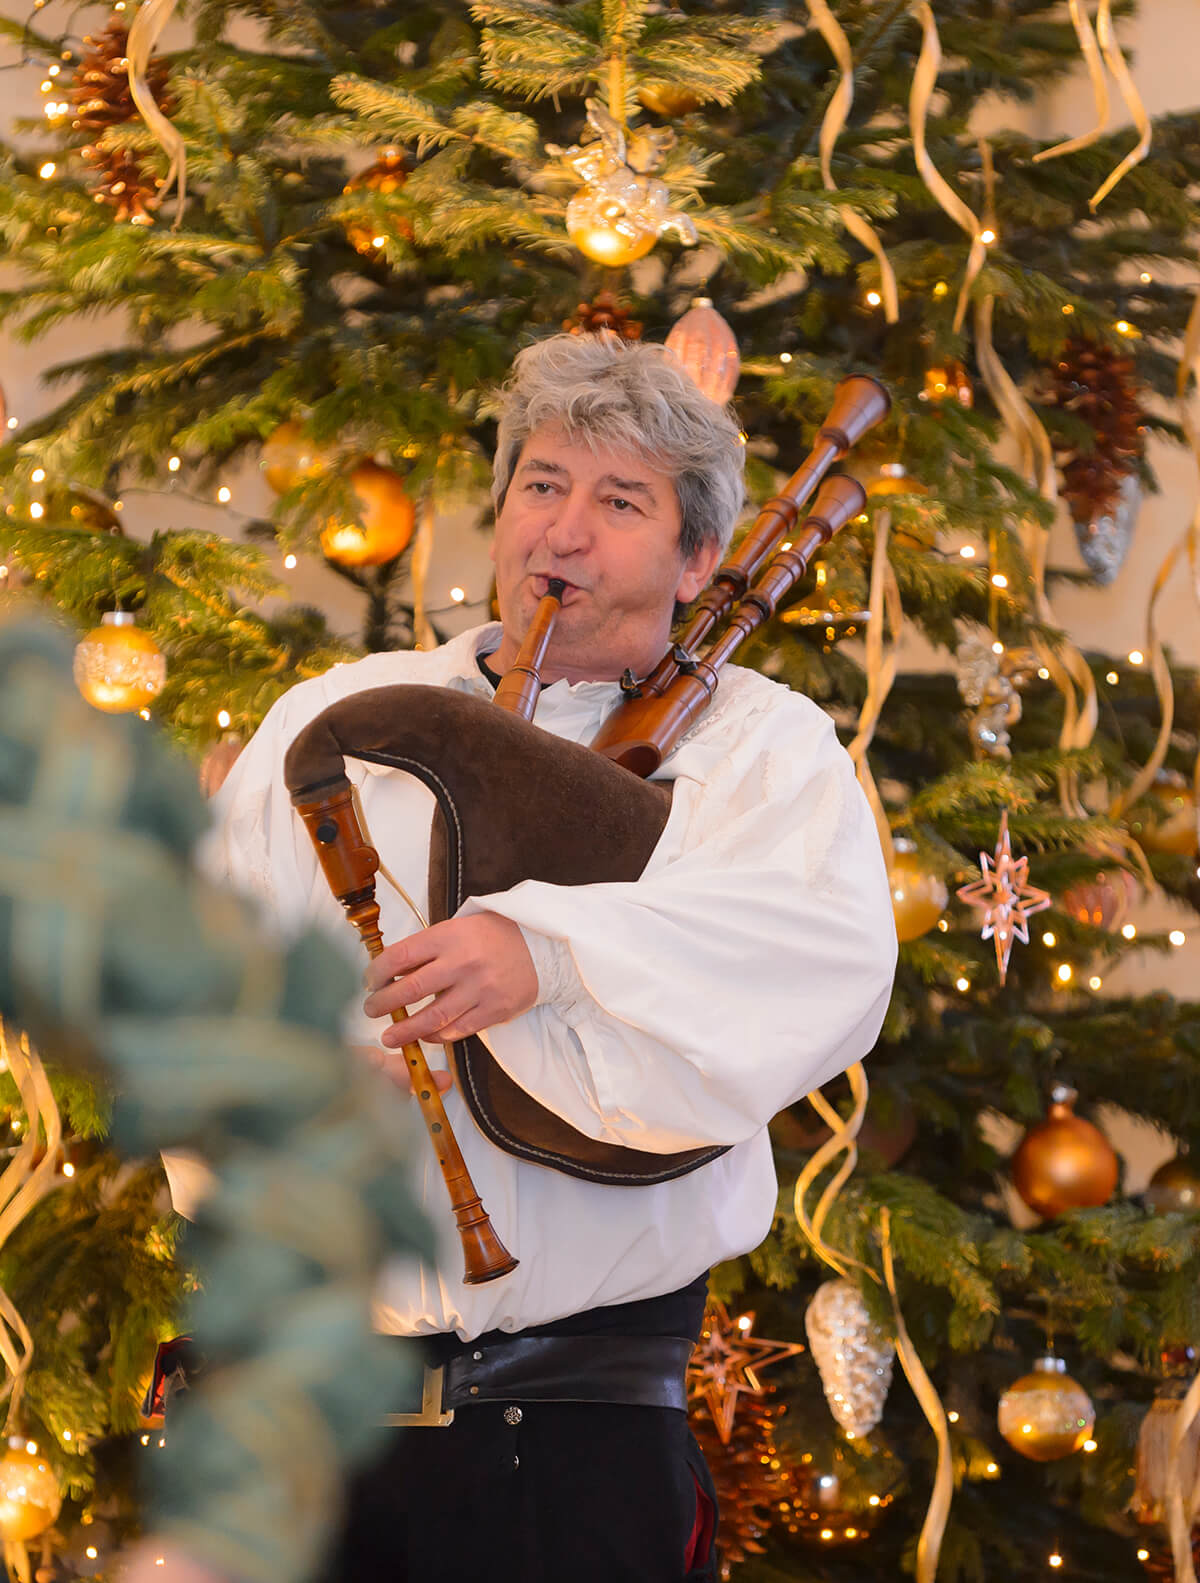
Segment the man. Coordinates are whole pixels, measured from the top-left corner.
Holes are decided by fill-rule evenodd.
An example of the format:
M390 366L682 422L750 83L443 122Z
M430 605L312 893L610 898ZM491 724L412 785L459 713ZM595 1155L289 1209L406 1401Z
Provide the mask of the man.
M432 1358L453 1367L520 1365L531 1382L503 1398L459 1405L451 1426L398 1428L389 1456L358 1483L328 1577L462 1583L486 1577L533 1583L666 1583L715 1577L712 1488L681 1410L686 1343L698 1335L710 1265L753 1248L770 1228L777 1192L766 1123L778 1111L867 1053L878 1032L890 991L896 949L886 879L871 816L828 718L808 700L747 670L727 668L714 703L663 767L674 788L669 823L638 882L562 887L528 880L501 894L470 898L448 922L422 928L432 797L411 777L350 760L370 833L398 887L380 885L385 951L371 966L359 1030L376 1038L371 1058L404 1087L403 1040L424 1040L469 1168L500 1237L521 1263L509 1277L468 1288L442 1180L421 1139L417 1190L439 1236L439 1267L389 1269L379 1291L378 1324L399 1337L429 1336ZM263 896L286 929L317 919L354 945L281 782L281 758L298 731L330 702L366 687L423 682L486 695L513 659L550 577L566 583L534 725L585 744L620 699L619 677L648 672L667 649L674 612L703 589L727 544L743 501L741 438L733 418L702 395L661 347L558 335L520 354L505 399L495 464L495 567L501 622L464 634L433 653L379 654L297 687L274 707L220 796L215 866ZM445 1044L478 1032L513 1081L586 1136L661 1154L715 1144L728 1151L692 1172L649 1187L605 1187L516 1159L481 1136L445 1069ZM627 1365L627 1386L600 1379L598 1354ZM536 1377L548 1341L565 1384ZM409 1008L401 1027L377 1021Z

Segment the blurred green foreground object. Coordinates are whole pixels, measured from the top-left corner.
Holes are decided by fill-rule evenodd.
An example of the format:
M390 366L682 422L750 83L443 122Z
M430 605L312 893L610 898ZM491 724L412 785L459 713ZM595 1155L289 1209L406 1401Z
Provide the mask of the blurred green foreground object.
M217 1177L188 1241L200 1283L187 1320L208 1365L199 1385L174 1402L147 1523L157 1542L238 1583L297 1583L314 1572L337 1514L344 1474L379 1438L379 1403L401 1389L408 1368L370 1327L374 1275L386 1254L429 1255L426 1231L407 1189L400 1150L402 1119L342 1049L336 1028L352 984L352 969L313 935L285 949L264 938L248 906L199 879L189 856L207 816L191 770L140 720L102 716L81 700L72 682L69 644L45 623L17 619L0 628L0 1015L29 1033L49 1065L96 1068L115 1091L114 1142L131 1155L191 1147L213 1165Z

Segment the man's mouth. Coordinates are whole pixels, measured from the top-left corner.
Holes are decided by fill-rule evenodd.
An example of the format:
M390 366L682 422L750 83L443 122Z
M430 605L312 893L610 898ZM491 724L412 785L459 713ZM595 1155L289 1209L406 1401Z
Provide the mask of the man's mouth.
M548 591L550 582L554 579L552 574L533 574L532 581L534 590L539 598L544 598ZM583 591L580 587L563 578L556 578L563 586L562 601L564 605L569 602L576 596Z

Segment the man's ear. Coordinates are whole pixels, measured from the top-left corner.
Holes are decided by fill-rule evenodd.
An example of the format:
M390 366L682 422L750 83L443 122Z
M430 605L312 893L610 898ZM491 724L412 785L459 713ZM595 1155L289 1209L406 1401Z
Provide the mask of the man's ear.
M709 583L720 559L721 550L717 542L707 541L685 561L675 596L677 603L683 605L690 604Z

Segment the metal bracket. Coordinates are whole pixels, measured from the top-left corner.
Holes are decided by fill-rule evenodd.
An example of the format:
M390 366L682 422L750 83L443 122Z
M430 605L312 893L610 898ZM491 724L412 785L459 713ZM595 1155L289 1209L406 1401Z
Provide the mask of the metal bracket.
M382 1421L388 1427L447 1427L454 1421L454 1409L443 1410L444 1367L432 1368L426 1366L423 1373L421 1410L415 1413L402 1413L386 1415Z

